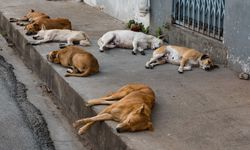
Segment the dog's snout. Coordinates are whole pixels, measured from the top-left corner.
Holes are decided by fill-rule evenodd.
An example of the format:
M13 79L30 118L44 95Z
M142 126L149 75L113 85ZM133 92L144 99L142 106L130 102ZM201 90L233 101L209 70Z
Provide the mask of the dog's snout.
M209 71L210 69L210 67L205 67L205 71Z
M34 37L32 38L36 40L38 38L36 36L32 36Z

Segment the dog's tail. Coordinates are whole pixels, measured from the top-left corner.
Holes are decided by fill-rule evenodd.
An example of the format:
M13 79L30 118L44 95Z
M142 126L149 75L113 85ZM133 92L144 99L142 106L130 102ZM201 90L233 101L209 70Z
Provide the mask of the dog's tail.
M65 74L65 77L75 76L76 77L86 77L90 75L91 73L92 75L92 72L91 67L88 67L84 72L80 73L69 73Z

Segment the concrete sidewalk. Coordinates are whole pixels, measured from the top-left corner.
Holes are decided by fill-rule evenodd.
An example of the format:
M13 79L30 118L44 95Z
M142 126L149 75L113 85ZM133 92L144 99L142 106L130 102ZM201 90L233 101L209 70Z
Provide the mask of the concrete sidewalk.
M239 80L234 72L222 67L213 71L208 72L198 69L178 75L177 66L171 65L165 65L157 67L153 70L146 70L144 67L145 63L151 56L152 51L146 51L146 56L137 55L133 57L130 50L114 49L100 54L96 41L101 35L107 31L117 29L123 29L125 25L118 21L94 8L92 8L82 3L66 1L62 2L54 2L42 0L0 0L0 27L7 32L9 38L13 41L17 48L20 55L28 66L32 68L48 85L64 107L70 122L84 116L90 116L100 111L104 107L100 106L91 108L84 107L84 101L104 95L106 92L115 90L125 84L132 82L141 82L150 85L154 90L157 96L156 103L153 112L153 120L154 132L147 131L143 132L118 134L115 130L116 123L108 121L104 123L98 123L92 127L86 135L93 143L97 149L108 149L167 150L213 150L217 149L236 150L250 150L250 86L249 81L245 81ZM74 29L86 31L90 35L92 46L85 48L95 55L100 62L101 72L97 75L85 78L65 78L64 76L66 69L54 64L48 63L45 57L48 52L58 48L58 43L50 43L37 46L26 45L27 41L32 39L24 35L23 27L18 27L14 24L8 23L8 18L22 16L31 8L45 12L52 17L68 17L72 22Z

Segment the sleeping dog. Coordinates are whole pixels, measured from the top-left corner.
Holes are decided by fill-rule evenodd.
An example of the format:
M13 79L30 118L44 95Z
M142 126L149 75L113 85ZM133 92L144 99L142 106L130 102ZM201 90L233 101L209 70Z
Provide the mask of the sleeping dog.
M198 66L203 69L207 71L219 66L215 65L209 56L198 51L194 49L183 47L170 45L166 46L163 46L155 50L151 59L147 62L145 67L148 69L152 69L157 65L168 63L179 65L178 71L179 73L183 73L186 70L191 70L192 68L192 66Z
M32 9L26 14L28 15L22 16L24 17L17 19L19 18L11 18L9 19L11 23L12 22L18 22L15 24L22 26L26 25L28 23L24 24L26 23L20 23L20 21L31 22L41 19L46 18L48 18L46 19L50 18L48 15L41 12L36 11Z
M103 52L105 48L113 48L117 47L122 48L133 49L132 54L136 55L137 51L138 50L142 55L146 55L145 54L144 50L148 48L155 49L159 47L163 44L163 41L151 35L148 35L140 32L136 32L128 30L116 30L114 31L110 31L106 33L98 40L98 44L100 49L100 52Z
M123 132L130 131L132 132L144 130L153 130L151 119L151 114L155 99L155 95L153 91L149 86L142 84L129 84L124 86L115 92L104 97L96 99L89 100L86 106L99 105L110 105L103 110L96 116L88 118L78 120L72 125L76 128L81 127L78 132L80 135L86 132L86 130L90 128L91 125L98 121L113 120L119 123L116 128L117 132Z
M62 18L42 18L37 20L36 20L26 25L24 29L27 30L26 35L33 35L35 34L42 29L42 25L43 26L47 29L67 29L71 30L72 29L71 24L71 23L68 19Z
M66 46L69 46L75 44L72 42L79 42L80 45L85 46L89 46L90 44L89 38L87 34L85 32L81 31L75 31L64 29L56 29L46 30L44 26L42 26L42 28L37 34L33 36L33 39L37 41L29 41L30 44L35 45L52 41L58 41L67 42L67 44L60 44L60 48L62 48Z
M48 61L55 63L60 64L66 67L67 67L71 68L67 70L68 73L64 75L67 77L71 76L82 77L86 77L99 72L99 65L97 59L90 53L79 47L75 46L68 46L62 49L50 52L47 56Z

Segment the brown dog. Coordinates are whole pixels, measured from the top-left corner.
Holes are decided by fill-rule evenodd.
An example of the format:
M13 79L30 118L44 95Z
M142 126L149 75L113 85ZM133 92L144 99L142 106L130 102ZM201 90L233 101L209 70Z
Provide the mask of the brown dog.
M71 68L66 71L69 73L65 74L66 77L71 76L81 77L85 77L96 73L99 72L99 65L97 59L90 53L79 47L75 46L68 46L62 49L50 52L47 56L47 59L51 62L55 63L60 64L66 67L67 67Z
M97 121L112 120L119 122L116 128L117 132L121 132L130 131L132 132L146 130L153 130L151 119L151 113L154 103L155 99L155 95L153 91L149 86L142 84L129 84L124 86L117 91L112 94L106 96L102 98L89 100L87 106L97 105L104 104L113 104L107 107L96 116L88 118L77 120L73 125L75 128L81 126L82 126L79 130L77 134L81 134L85 133L88 128ZM85 124L84 126L81 125Z
M33 35L35 34L42 29L42 25L43 26L48 30L49 29L67 29L71 30L71 23L68 19L62 18L43 18L38 20L37 20L31 23L26 25L25 28L27 30L26 35Z
M12 22L18 22L15 24L22 26L27 25L23 23L20 23L20 21L24 21L31 22L36 21L43 18L48 18L46 19L50 18L48 15L41 12L36 11L32 9L26 14L28 15L22 16L24 17L18 19L16 18L11 18L9 19L11 23Z

